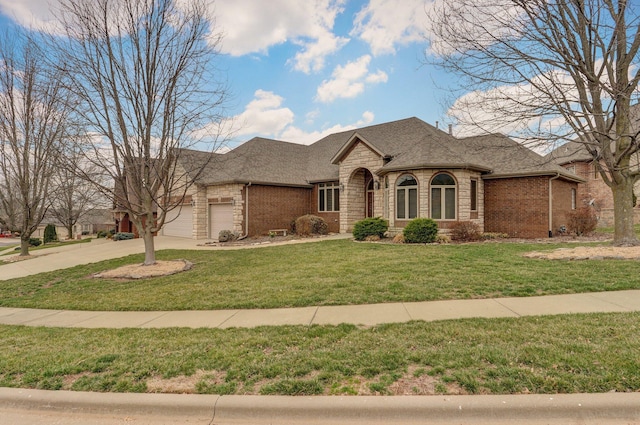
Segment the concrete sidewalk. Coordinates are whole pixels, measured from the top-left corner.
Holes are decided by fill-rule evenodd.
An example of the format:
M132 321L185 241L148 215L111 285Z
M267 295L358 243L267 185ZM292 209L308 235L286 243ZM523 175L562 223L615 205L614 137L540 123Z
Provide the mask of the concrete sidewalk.
M627 312L640 311L640 290L619 291L520 298L508 298L419 302L342 306L328 306L293 308L245 310L119 312L48 310L17 308L0 308L0 324L16 325L83 328L170 328L175 327L198 328L250 328L260 326L305 325L334 325L345 323L368 326L373 326L385 323L400 323L415 320L429 321L481 317L487 318L512 317L601 312Z

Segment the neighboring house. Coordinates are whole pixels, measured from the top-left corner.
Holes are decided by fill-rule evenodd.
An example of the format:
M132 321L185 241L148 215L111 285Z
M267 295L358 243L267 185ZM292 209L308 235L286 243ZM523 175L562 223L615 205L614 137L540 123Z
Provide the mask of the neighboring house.
M393 122L332 134L308 146L256 137L224 155L184 150L180 162L185 169L193 168L193 164L208 163L181 207L168 214L171 221L164 226L162 234L200 239L217 239L220 230L232 230L250 236L265 234L274 229L289 229L296 218L309 213L324 217L331 232L351 232L354 223L367 217L381 217L388 220L391 232L399 232L414 217L431 217L444 232L458 221L474 221L483 231L506 233L514 237L532 238L552 236L566 221L566 215L575 205L576 194L583 179L561 167L546 162L544 158L503 135L496 134L477 137L457 138L416 118Z
M115 229L112 210L106 209L95 209L87 212L81 216L73 228L73 237L84 234L95 234L99 231L106 231ZM43 238L45 229L48 224L54 224L56 228L56 233L59 239L66 239L68 236L68 232L65 226L52 216L49 213L31 236L35 238Z
M611 189L601 177L593 157L587 150L582 142L570 141L555 149L546 156L546 160L562 167L584 180L584 184L579 184L577 196L578 206L585 205L593 206L597 213L599 227L614 226L614 215L613 194ZM632 131L640 131L640 104L632 105L631 112ZM640 209L637 204L634 213L636 222L640 222ZM635 196L640 195L640 181L634 187ZM635 164L631 165L637 167L639 162L636 157Z

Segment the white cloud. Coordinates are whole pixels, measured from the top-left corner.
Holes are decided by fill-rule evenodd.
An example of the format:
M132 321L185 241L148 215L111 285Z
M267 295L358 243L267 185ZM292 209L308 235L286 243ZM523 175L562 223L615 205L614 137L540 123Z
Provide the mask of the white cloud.
M296 70L309 74L311 70L317 72L323 69L325 64L325 57L337 51L347 43L348 39L336 36L330 33L320 35L316 42L308 42L300 43L305 49L297 53L292 61Z
M62 32L60 27L55 23L52 5L50 1L46 0L0 0L0 12L8 17L12 18L17 23L26 28L45 29L51 32L58 33Z
M364 55L356 60L348 63L343 66L338 65L332 73L332 79L323 81L317 90L316 100L324 103L328 103L340 98L351 98L355 97L363 92L365 87L365 82L371 84L386 82L388 78L387 74L380 70L374 74L370 74L368 69L371 59L371 55Z
M242 113L232 119L235 124L236 129L233 133L237 136L253 134L260 134L275 135L281 132L284 128L292 123L294 118L294 113L288 108L281 106L284 99L272 92L261 90L255 91L255 98L247 105Z
M237 57L251 53L267 53L270 47L288 42L292 42L302 47L292 60L294 69L307 73L323 69L325 57L337 51L347 43L348 39L336 36L332 30L336 16L343 11L344 0L319 0L315 1L283 0L257 1L253 0L219 0L214 4L218 27L224 32L222 51Z
M484 91L477 90L466 94L457 99L447 113L451 117L457 122L456 129L456 135L462 137L497 132L524 140L535 135L545 135L562 134L567 124L565 120L551 112L548 107L561 98L567 99L569 103L578 105L579 95L571 77L564 71L550 71L532 78L530 82L517 85L503 85ZM539 111L546 111L546 115L541 115Z
M426 0L371 0L356 15L354 21L354 27L350 34L354 37L358 37L370 45L371 50L374 55L389 54L395 53L397 45L405 45L415 42L424 42L428 25L427 16L425 10Z
M374 84L386 82L388 81L388 75L384 72L380 70L374 74L372 74L368 75L365 81L368 83Z
M365 111L357 122L344 125L337 124L318 131L307 132L293 125L294 113L288 108L282 108L283 98L271 92L256 90L254 99L247 105L242 113L232 118L226 125L235 127L234 136L251 136L258 135L283 140L294 143L310 144L330 134L369 125L374 119L374 114L369 111ZM306 116L307 121L315 119L319 111L311 111Z
M337 124L319 131L307 132L299 128L292 126L287 127L281 134L279 138L290 142L308 145L313 143L331 134L351 130L368 125L374 120L374 115L371 111L366 111L362 114L362 118L355 123L345 125Z

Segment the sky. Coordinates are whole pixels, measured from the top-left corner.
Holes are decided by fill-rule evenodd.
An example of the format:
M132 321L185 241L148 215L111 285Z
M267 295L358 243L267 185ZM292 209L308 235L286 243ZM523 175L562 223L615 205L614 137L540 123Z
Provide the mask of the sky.
M256 136L305 144L310 144L331 133L412 117L417 117L433 125L438 121L441 128L445 128L451 120L446 114L447 87L453 78L426 62L428 24L425 9L431 2L423 0L217 0L212 4L217 27L224 35L217 64L231 92L226 113L235 122L235 134L229 145L230 149ZM0 0L0 28L21 25L32 28L52 19L48 0Z

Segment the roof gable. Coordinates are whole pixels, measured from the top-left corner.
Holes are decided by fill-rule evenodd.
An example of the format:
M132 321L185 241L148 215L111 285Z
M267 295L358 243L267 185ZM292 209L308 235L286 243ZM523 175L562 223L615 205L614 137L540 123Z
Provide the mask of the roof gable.
M331 160L331 164L339 164L351 151L354 146L359 143L363 144L376 154L381 157L385 157L385 154L379 150L373 145L369 142L356 131L349 139L333 157Z

